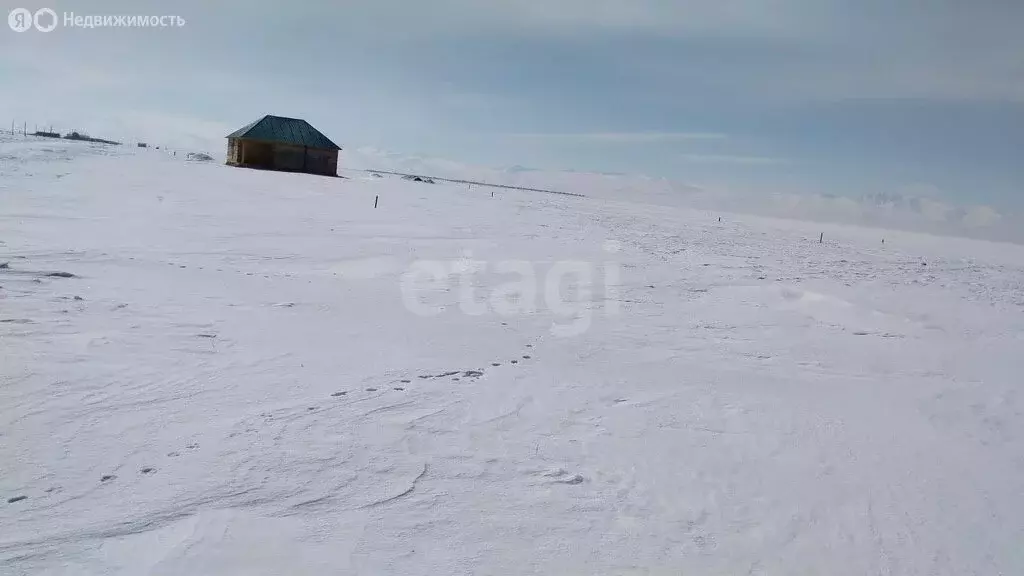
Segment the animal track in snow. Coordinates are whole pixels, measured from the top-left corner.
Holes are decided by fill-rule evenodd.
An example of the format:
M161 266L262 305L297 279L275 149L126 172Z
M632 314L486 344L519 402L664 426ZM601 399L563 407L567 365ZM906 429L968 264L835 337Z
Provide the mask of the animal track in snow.
M579 474L570 475L566 470L560 468L551 471L538 473L543 478L551 479L549 483L556 484L575 485L582 484L585 480L583 476Z
M454 376L460 373L459 371L450 371L435 375L420 375L419 378L422 379L432 379L448 377Z

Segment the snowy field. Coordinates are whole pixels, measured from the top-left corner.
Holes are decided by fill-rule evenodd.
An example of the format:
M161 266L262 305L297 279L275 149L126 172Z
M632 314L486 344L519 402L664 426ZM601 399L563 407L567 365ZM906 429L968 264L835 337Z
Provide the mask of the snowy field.
M110 149L80 143L0 140L0 385L0 574L220 575L438 574L992 575L1024 572L1024 246L771 220L632 201L422 184L352 172L339 179L246 170L194 162L153 150Z

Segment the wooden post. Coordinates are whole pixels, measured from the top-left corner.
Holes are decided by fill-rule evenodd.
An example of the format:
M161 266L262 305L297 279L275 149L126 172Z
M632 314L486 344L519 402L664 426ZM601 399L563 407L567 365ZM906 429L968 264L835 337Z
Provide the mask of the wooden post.
M375 195L375 199L374 208L376 209L378 205L379 197L379 195L377 195L376 197Z
M819 243L823 243L823 232L822 232L819 239Z

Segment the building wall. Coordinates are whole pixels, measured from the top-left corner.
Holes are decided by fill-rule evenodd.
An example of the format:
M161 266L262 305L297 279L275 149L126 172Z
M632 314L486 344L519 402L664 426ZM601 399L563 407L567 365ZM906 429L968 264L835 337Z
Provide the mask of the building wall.
M263 168L273 168L273 146L267 143L241 140L242 152L242 165Z
M337 175L338 154L338 150L308 149L306 153L307 155L307 165L311 171L320 174Z
M236 139L229 139L228 147L227 160L227 164L238 165L250 164L254 161L258 160L258 153L254 156L252 151L252 147L246 145L251 143Z
M227 160L228 164L286 171L294 171L333 176L337 176L338 150L314 149L289 144L264 142L247 140L229 139Z
M275 169L290 171L303 171L305 168L304 147L296 146L285 144L274 144L273 149L274 158L273 163Z

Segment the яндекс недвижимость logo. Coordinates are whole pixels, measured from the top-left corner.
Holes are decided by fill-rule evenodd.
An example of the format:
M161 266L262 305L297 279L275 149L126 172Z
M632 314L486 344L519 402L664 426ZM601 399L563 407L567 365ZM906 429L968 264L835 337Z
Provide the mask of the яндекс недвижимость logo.
M49 32L56 28L58 22L58 18L56 12L49 8L43 8L38 10L34 13L26 8L15 8L9 13L8 22L11 29L17 32L24 32L34 27L41 32Z
M186 20L178 15L77 15L73 12L64 12L60 18L56 11L50 8L42 8L34 12L25 8L15 8L9 12L8 22L11 29L21 34L33 28L41 32L51 32L60 25L72 28L151 28L183 27Z

